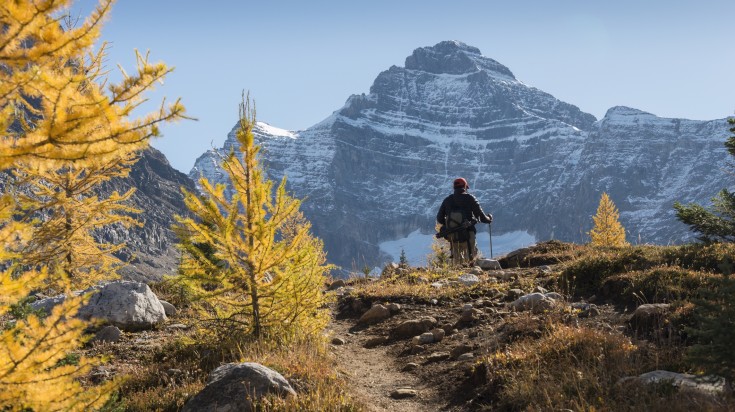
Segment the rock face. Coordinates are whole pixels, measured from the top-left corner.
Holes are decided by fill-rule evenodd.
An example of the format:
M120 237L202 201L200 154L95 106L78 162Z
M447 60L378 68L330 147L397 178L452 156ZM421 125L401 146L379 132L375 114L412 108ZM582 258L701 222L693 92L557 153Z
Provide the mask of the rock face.
M457 42L442 42L434 46L416 49L402 67L393 66L377 76L368 94L354 95L326 120L306 130L292 133L260 122L255 129L257 142L263 145L263 159L270 177L276 181L288 175L288 187L296 196L309 198L302 206L317 235L324 239L330 260L348 268L356 255L376 265L389 259L378 249L381 242L402 238L415 231L433 233L435 215L455 176L468 177L472 191L494 217L494 234L525 230L539 239L579 241L589 228L602 192L607 192L619 208L621 221L628 231L642 242L661 243L679 242L691 236L687 227L674 219L673 201L708 203L710 197L731 181L721 166L728 156L723 145L728 129L725 120L701 121L662 118L627 107L613 107L601 120L516 79L509 69L473 47ZM226 183L213 151L200 156L190 174L193 179L203 175L215 182ZM236 142L233 129L221 151L226 153Z
M296 392L282 375L275 371L257 363L247 362L243 363L231 363L220 366L211 373L207 384L203 390L188 401L181 412L224 412L247 411L254 410L252 400L260 398L267 394L278 394L284 396L296 396Z
M117 226L108 227L98 231L96 236L105 241L125 241L127 247L117 253L117 257L130 264L122 269L123 279L139 281L160 281L165 274L176 274L179 254L175 247L177 239L171 229L175 215L186 215L187 211L181 191L181 187L191 192L196 192L196 187L193 181L186 175L173 168L162 153L151 147L142 153L140 160L133 166L128 177L114 179L102 186L101 193L108 194L116 190L123 193L131 187L137 188L129 204L142 211L136 218L144 223L143 227L124 228Z

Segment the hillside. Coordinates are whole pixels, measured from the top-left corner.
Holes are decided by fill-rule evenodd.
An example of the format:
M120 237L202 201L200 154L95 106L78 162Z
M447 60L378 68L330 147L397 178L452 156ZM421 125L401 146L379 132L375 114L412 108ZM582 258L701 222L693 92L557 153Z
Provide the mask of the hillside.
M118 407L122 410L178 410L202 387L209 371L229 359L260 362L280 372L296 389L298 398L269 398L263 410L406 411L550 410L661 411L711 411L735 409L735 399L722 392L722 382L694 382L686 376L700 369L684 355L694 341L686 329L692 325L692 302L718 273L721 261L735 252L732 245L696 246L637 246L609 250L552 241L512 253L500 259L503 270L388 266L381 278L355 278L325 286L337 299L330 309L334 315L326 336L329 348L302 343L286 347L255 344L234 348L223 343L213 347L190 343L196 336L185 298L161 284L155 290L179 307L179 312L157 331L124 333L119 343L92 345L93 353L116 354L112 362L104 367L106 379L126 373L131 374L123 387ZM518 299L534 292L547 296L526 307Z

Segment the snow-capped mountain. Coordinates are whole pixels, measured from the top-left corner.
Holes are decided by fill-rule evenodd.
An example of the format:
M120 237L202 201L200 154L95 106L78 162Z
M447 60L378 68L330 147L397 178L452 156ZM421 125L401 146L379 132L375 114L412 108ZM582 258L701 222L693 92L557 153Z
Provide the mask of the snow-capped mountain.
M601 120L516 79L510 69L481 54L478 49L459 42L448 41L415 50L402 67L392 67L378 75L368 94L350 96L345 105L325 120L305 131L291 132L258 122L255 136L264 149L262 158L272 179L288 176L288 187L297 197L306 197L303 208L317 235L324 239L330 260L347 268L377 264L400 252L379 245L397 245L411 234L412 242L430 243L436 212L443 198L451 192L451 181L458 176L466 177L485 210L495 215L494 234L526 233L521 238L584 241L602 191L608 192L618 207L631 242L676 243L688 236L687 228L676 221L671 207L674 201L704 203L730 180L721 168L727 157L723 142L727 134L726 120L698 121L659 118L651 114L624 107L613 107ZM218 165L219 154L228 151L236 141L232 130L223 149L207 152L198 159L189 176L196 179L202 176L219 183L227 180Z

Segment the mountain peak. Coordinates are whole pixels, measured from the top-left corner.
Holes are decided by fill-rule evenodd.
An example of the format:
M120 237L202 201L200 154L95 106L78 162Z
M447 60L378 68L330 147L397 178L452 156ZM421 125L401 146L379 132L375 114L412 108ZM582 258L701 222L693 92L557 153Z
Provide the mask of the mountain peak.
M654 116L653 114L637 109L625 106L614 106L607 111L604 117L607 118L618 116L618 117L623 116Z
M458 41L443 41L433 46L419 48L414 51L412 55L406 58L405 69L418 70L436 74L466 74L484 70L491 71L504 77L515 78L511 71L506 67L492 59L482 56L481 51L477 48Z

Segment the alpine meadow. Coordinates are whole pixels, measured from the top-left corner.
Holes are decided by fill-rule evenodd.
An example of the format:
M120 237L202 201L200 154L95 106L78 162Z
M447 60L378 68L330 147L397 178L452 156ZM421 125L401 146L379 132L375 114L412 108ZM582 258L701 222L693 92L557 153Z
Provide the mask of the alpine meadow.
M539 4L543 14L496 2L443 6L440 13L419 2L374 5L301 3L233 2L203 6L195 2L118 2L111 0L3 0L0 11L0 243L0 411L381 411L734 411L735 267L735 117L701 120L662 117L627 106L613 106L600 118L520 80L509 68L462 41L442 40L432 46L413 45L403 64L383 64L409 41L429 42L454 30L479 42L483 37L497 39L493 52L521 66L530 63L507 50L523 49L530 22L537 61L544 61L550 41L563 64L567 51L594 39L600 53L584 52L588 69L619 45L600 34L630 5ZM365 67L378 71L368 92L339 97L343 105L309 127L291 131L262 121L280 110L293 120L312 115L333 90L363 76ZM625 35L609 36L627 47L625 63L645 77L636 53L656 38L641 37L637 17L625 13ZM158 51L127 50L132 71L116 60L129 41L150 42ZM645 23L663 34L682 10L671 7L662 21ZM481 27L482 37L469 30L482 15L503 16ZM559 36L581 26L590 35L559 42ZM707 80L705 67L700 75L676 79L682 86ZM183 151L194 164L187 174L178 169ZM181 63L178 70L153 58L158 54ZM221 133L206 149L186 136L204 140ZM296 110L292 89L309 99ZM171 90L181 91L182 100L159 97ZM580 21L571 25L557 13L571 13ZM383 32L376 31L374 10L379 10ZM559 62L548 60L542 64L550 74ZM526 77L538 72L519 67ZM652 6L640 5L640 17Z

